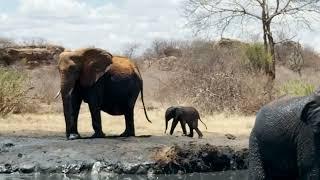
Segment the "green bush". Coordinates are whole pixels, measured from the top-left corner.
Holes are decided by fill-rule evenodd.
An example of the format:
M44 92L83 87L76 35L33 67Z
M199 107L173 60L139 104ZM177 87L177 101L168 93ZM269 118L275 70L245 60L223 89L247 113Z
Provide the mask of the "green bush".
M245 52L246 57L244 59L244 65L252 70L264 70L272 60L272 58L270 54L266 52L265 53L264 45L260 43L255 43L246 47Z
M280 95L288 95L299 96L303 96L312 94L315 90L315 86L312 84L304 82L301 80L291 80L287 82L280 87Z
M26 91L25 86L27 78L26 74L17 70L0 68L0 116L4 116L13 111L20 111L24 104L23 101L25 98Z

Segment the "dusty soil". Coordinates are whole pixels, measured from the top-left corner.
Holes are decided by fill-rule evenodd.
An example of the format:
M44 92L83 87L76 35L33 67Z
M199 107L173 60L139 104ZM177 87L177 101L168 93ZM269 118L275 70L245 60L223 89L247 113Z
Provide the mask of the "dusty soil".
M246 136L239 136L232 140L229 136L213 133L207 133L206 137L202 139L179 136L168 136L170 135L157 136L143 135L136 137L125 138L113 136L101 139L83 139L71 141L67 141L65 137L56 135L44 136L39 133L37 134L20 136L18 135L0 135L0 173L10 173L14 172L27 173L39 172L50 173L59 173L74 174L86 172L95 173L103 172L110 172L132 174L165 173L190 172L217 171L233 169L243 169L247 167L246 159L247 155L248 140Z

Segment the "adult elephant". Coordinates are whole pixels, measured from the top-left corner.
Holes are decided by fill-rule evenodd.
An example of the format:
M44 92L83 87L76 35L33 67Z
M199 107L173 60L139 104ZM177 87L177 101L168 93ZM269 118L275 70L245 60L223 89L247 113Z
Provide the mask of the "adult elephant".
M61 78L61 93L63 104L64 114L66 126L66 135L69 140L80 138L77 128L77 124L79 111L82 101L88 103L91 115L93 128L95 132L92 136L96 138L105 136L102 130L100 110L101 110L111 115L124 115L126 127L121 136L135 136L134 121L134 108L136 100L140 91L145 115L148 121L151 122L147 115L143 99L143 82L139 71L135 64L125 57L113 57L111 54L104 50L95 48L86 48L73 51L66 51L60 54L59 58L58 67Z
M274 179L300 179L320 179L320 97L317 93L309 96L292 98L283 98L270 103L261 108L257 115L255 123L250 136L249 145L249 179L253 180Z

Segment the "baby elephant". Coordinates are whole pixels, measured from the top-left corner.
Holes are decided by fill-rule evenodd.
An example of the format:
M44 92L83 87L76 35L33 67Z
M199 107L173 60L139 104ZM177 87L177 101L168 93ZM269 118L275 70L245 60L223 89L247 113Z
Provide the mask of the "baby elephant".
M192 137L193 137L193 130L195 130L198 134L199 138L201 138L204 136L198 128L198 119L203 123L207 130L207 126L201 121L198 111L193 107L173 106L174 107L170 107L166 110L165 117L166 125L165 134L168 126L168 121L173 118L172 127L171 125L170 135L172 135L175 128L178 123L179 122L180 122L183 132L184 135L187 135L186 128L186 123L187 123L190 129L190 134L187 136Z

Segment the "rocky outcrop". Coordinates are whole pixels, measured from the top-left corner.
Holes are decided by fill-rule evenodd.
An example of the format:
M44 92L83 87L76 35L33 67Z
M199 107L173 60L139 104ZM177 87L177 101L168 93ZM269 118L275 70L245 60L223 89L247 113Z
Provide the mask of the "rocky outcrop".
M246 43L238 40L227 38L222 38L214 45L220 48L232 49L237 48L241 48L241 47L249 44Z
M19 63L17 64L25 65L32 68L33 67L40 65L45 65L56 64L57 60L59 54L64 51L64 48L60 46L50 46L40 47L28 46L24 47L22 46L18 46L16 47L12 47L1 49L0 50L0 64L5 66Z
M172 47L168 47L164 49L163 52L166 57L174 56L175 57L180 57L182 56L182 52L181 49Z

